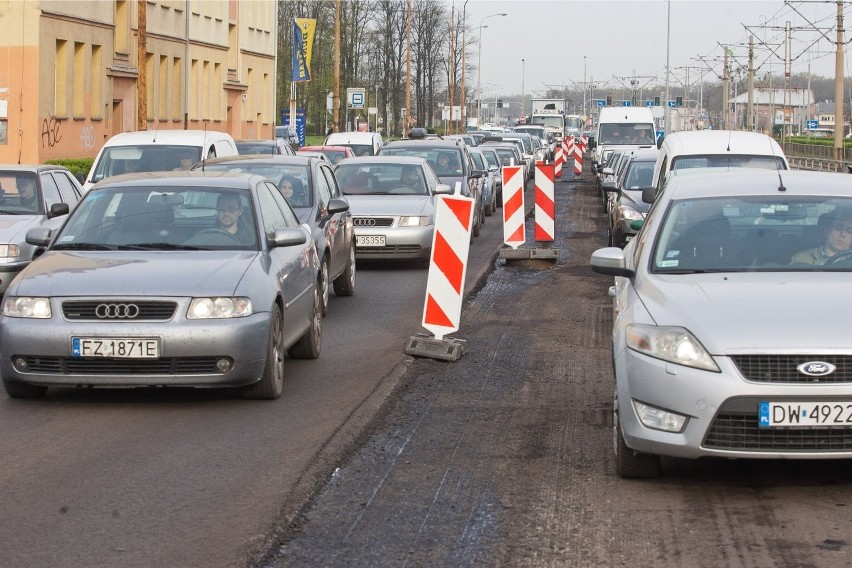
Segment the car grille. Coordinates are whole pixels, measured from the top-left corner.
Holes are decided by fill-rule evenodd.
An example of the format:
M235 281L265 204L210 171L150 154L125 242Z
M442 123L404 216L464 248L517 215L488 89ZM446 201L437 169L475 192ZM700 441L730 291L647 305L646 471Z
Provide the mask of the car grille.
M390 254L408 254L417 253L423 250L421 246L417 245L391 245L393 246L377 247L356 247L357 252L361 255L379 254L383 255Z
M207 374L222 374L216 367L216 362L220 357L198 357L176 358L146 359L83 359L73 358L24 356L27 363L27 372L43 374L70 375L184 375Z
M798 383L809 384L817 382L822 383L840 383L852 381L852 356L844 355L740 355L730 357L747 380L757 382L784 383ZM820 361L835 365L837 369L829 375L815 377L804 375L797 370L797 366L810 361Z
M394 220L393 218L373 217L353 217L353 223L355 227L389 227L393 225Z
M109 300L83 301L67 301L62 304L63 315L67 320L84 321L166 321L173 317L177 306L175 302L134 301L110 298ZM138 309L138 315L133 318L120 318L98 317L98 306L105 305L135 305Z
M852 427L812 428L762 428L758 426L757 399L735 399L725 403L715 417L705 437L703 447L710 449L759 452L837 452L852 450Z

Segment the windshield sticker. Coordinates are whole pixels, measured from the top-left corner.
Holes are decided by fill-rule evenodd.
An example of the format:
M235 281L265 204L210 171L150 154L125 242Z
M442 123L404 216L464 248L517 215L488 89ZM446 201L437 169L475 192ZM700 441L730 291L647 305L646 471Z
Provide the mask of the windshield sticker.
M666 254L666 258L673 258L678 256L679 254L679 250L668 250Z
M663 268L676 267L680 264L678 260L663 260L665 261L660 261L659 266L659 267Z
M63 243L68 242L72 242L76 239L74 235L64 235L58 239L58 242Z

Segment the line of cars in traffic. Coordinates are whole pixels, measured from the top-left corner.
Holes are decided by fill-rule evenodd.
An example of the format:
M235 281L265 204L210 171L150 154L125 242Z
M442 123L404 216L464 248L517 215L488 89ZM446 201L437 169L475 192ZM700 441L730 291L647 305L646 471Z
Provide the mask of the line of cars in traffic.
M14 232L0 251L7 255L0 265L4 312L0 321L0 373L7 395L20 398L42 397L50 387L138 387L149 386L234 387L246 398L274 399L283 393L284 359L320 356L323 317L328 311L330 291L342 297L355 294L357 259L414 259L428 265L434 228L435 201L457 179L478 205L480 223L497 208L501 160L495 149L476 150L457 140L394 142L376 148L377 155L353 156L357 137L321 146L311 154L290 154L288 145L255 143L240 155L237 142L220 132L140 132L114 137L100 151L83 186L60 166L11 166L0 172L3 193L0 214L16 216ZM460 159L436 173L442 153Z
M792 171L778 145L769 137L751 132L676 132L664 138L660 148L631 150L609 171L615 179L602 182L615 212L623 201L649 208L632 216L613 213L612 219L621 219L635 235L630 239L623 226L610 226L610 246L593 252L590 263L594 271L614 276L612 350L616 386L613 401L614 448L618 475L629 478L655 477L661 473L661 457L690 458L824 459L852 457L852 338L844 311L852 270L852 187L847 174ZM630 176L641 174L634 185Z

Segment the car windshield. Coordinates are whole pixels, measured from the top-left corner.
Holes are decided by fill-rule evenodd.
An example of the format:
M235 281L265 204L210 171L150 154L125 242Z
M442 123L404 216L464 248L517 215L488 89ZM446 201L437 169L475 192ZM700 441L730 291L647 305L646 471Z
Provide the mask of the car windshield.
M556 128L560 129L564 128L564 118L560 115L534 115L531 119L531 124L538 124L548 128Z
M201 159L201 148L196 146L172 145L137 145L133 146L114 146L105 148L95 168L92 181L96 182L109 177L127 173L184 170L189 169Z
M249 192L215 187L130 187L122 186L90 191L77 206L51 248L60 250L258 250L258 241L254 210Z
M424 145L421 147L384 147L381 151L381 155L395 156L418 157L424 158L432 167L435 173L440 177L458 177L464 175L461 152L458 148L437 148Z
M413 164L380 163L360 164L344 164L336 166L335 175L344 195L429 195L422 169L419 165Z
M605 123L600 125L600 129L599 144L644 144L649 145L655 143L655 129L653 124L649 123Z
M783 271L852 270L852 198L796 197L774 196L689 199L672 201L662 218L655 245L651 270L656 273L685 273L719 271Z
M737 167L768 169L776 170L779 169L786 169L783 159L777 156L753 155L729 155L695 155L675 157L672 161L672 169L675 170L695 168L705 168L722 167L726 168Z
M373 146L369 144L360 145L356 144L339 144L350 148L355 156L369 156L373 155Z
M492 151L483 151L483 155L484 155L487 161L489 167L500 167L500 165L496 152Z
M275 155L279 153L275 145L271 142L238 142L235 144L240 155Z
M310 172L308 166L288 164L253 163L255 160L238 160L204 165L204 171L214 172L249 173L262 176L270 180L276 185L293 208L305 208L313 206L313 192L311 191ZM285 186L293 187L291 192Z
M651 161L632 161L628 164L623 185L623 189L636 189L651 186L653 177L655 162Z

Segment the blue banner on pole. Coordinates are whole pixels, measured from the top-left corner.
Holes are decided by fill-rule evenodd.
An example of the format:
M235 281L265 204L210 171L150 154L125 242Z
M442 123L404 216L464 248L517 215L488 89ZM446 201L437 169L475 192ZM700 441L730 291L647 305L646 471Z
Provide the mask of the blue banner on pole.
M292 64L292 82L310 81L310 72L308 67L303 34L301 28L295 20L293 22L293 41Z

